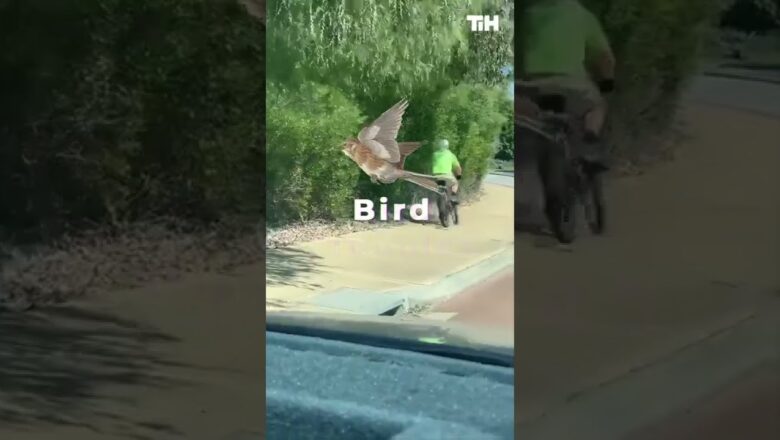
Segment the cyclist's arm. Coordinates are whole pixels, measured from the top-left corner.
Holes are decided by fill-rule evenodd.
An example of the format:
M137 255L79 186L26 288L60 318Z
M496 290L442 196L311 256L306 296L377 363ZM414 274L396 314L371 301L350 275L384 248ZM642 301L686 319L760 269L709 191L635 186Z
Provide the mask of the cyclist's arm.
M586 50L588 61L597 77L596 80L614 80L615 72L615 60L614 55L607 37L601 25L596 17L592 13L586 12L586 27L587 31L586 40Z
M462 168L456 156L453 153L452 157L453 161L453 171L456 177L457 176L461 176L462 174Z

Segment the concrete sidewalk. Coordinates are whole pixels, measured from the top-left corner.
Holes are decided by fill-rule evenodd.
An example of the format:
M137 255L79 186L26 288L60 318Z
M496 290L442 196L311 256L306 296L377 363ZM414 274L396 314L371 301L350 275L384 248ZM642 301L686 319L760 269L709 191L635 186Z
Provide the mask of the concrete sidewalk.
M702 69L702 74L708 76L760 82L777 85L780 84L780 60L730 60L720 59L707 62Z
M438 225L409 223L398 227L365 231L267 251L267 267L266 310L308 310L379 314L407 301L427 300L452 294L513 264L513 189L504 184L485 183L480 201L460 208L460 225L446 229Z

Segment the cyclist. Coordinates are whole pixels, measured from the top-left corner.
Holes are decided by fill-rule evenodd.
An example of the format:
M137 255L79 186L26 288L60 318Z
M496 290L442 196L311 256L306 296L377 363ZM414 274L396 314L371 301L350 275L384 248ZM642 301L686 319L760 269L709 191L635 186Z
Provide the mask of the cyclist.
M439 180L445 181L450 187L453 196L452 199L453 203L458 203L457 193L458 191L458 181L462 176L462 168L455 154L449 148L449 143L447 139L440 139L434 142L434 151L432 161L432 174Z
M530 0L524 19L526 33L523 54L522 79L539 86L543 93L558 93L573 99L567 99L571 104L568 110L576 117L581 117L584 130L583 137L586 143L593 144L599 139L606 114L606 103L601 94L611 92L614 87L615 59L608 40L597 18L576 0Z

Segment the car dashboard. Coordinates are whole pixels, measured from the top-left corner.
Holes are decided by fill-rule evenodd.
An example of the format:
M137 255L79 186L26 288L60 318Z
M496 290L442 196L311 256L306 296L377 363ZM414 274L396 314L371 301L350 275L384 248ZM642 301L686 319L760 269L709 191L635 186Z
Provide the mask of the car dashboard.
M395 440L463 438L493 440L514 438L514 368L393 348L374 346L317 337L266 331L266 374L267 436L269 440L294 438L299 440L360 439Z

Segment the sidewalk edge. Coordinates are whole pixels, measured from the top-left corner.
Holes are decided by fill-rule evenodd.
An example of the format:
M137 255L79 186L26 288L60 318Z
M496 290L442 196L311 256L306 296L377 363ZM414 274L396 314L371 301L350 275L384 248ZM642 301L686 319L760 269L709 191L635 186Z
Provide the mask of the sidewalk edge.
M400 289L387 292L406 296L409 306L418 306L446 299L469 288L514 265L514 244L466 268L448 275L432 285L426 286L418 286L408 289Z
M777 79L759 76L753 76L745 74L732 73L728 72L720 72L716 70L707 70L701 73L705 76L733 79L747 81L760 82L769 84L780 85L780 80Z

